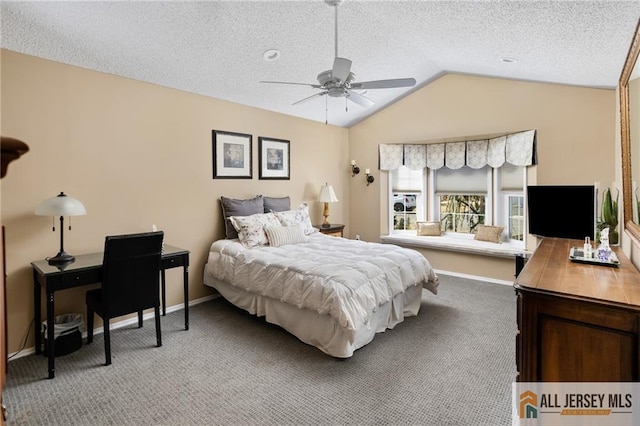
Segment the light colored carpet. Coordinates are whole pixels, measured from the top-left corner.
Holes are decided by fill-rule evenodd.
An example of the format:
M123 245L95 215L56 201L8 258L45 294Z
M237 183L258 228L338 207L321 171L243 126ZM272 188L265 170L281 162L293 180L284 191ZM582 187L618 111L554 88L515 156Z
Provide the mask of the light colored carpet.
M56 359L56 379L46 380L46 358L32 355L10 362L4 399L9 411L8 425L441 425L511 425L511 384L515 376L515 295L512 287L450 277L442 275L439 296L423 291L421 314L380 335L346 361L334 359L303 343L283 330L251 316L220 299L194 306L190 311L190 331L184 331L183 310L162 317L163 346L156 349L153 321L146 321L142 330L132 326L112 332L113 365L105 367L102 335L95 336L94 343L76 352Z

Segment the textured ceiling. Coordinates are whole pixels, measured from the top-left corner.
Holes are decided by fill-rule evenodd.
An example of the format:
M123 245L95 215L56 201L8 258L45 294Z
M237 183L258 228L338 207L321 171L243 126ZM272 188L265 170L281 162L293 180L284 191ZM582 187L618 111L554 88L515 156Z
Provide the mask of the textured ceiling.
M334 11L323 0L283 1L59 2L14 2L2 0L1 5L1 46L7 49L60 62L313 120L349 127L447 72L461 73L585 86L611 88L616 86L640 13L640 1L378 1L346 0L339 9L339 55L353 61L355 81L413 77L418 81L414 88L369 90L364 94L375 102L374 106L364 107L351 103L345 112L345 98L320 98L295 106L291 104L318 91L307 86L260 84L261 79L315 84L317 74L332 67L334 54ZM281 50L281 58L274 62L263 61L262 54L272 47ZM518 59L515 63L502 63L502 57Z

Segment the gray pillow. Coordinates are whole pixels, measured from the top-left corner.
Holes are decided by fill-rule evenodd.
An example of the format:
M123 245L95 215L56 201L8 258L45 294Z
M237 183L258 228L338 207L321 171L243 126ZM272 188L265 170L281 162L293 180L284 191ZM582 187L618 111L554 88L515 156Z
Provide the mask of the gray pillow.
M279 198L269 197L263 196L264 204L264 213L277 212L290 210L290 197L288 196Z
M238 238L238 234L229 218L232 216L247 216L255 214L260 214L264 213L264 204L262 195L258 195L252 199L234 199L221 196L221 201L226 233L226 238L231 239Z

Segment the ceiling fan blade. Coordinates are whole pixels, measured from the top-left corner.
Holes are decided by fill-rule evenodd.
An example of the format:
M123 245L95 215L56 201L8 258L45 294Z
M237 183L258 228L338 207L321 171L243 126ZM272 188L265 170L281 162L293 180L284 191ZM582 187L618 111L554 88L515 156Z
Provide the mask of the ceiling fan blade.
M381 80L352 83L350 86L351 89L376 89L393 88L410 87L416 85L416 80L413 78L404 78L400 79Z
M327 94L328 92L326 91L322 91L324 92L320 92L308 97L302 99L293 103L292 105L297 105L302 103L307 102L315 98L323 96Z
M353 62L345 58L335 57L332 72L332 76L340 81L340 82L344 82L349 76L352 63Z
M321 88L322 86L315 84L302 83L290 82L270 81L260 81L260 83L280 84L295 85L300 85L307 86L315 88Z
M355 103L365 107L374 105L375 103L370 99L364 96L363 95L351 90L346 90L347 98Z

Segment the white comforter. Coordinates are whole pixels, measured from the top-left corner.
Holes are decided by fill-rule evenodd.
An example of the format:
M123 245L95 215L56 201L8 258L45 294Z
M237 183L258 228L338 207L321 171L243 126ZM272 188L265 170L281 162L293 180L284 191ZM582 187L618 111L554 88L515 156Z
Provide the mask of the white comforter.
M212 244L204 276L205 284L214 284L212 279L224 281L251 293L269 297L302 308L314 310L321 314L328 314L335 318L341 326L352 330L368 323L370 315L378 307L412 286L421 285L433 293L437 293L438 279L428 261L417 251L387 244L371 243L334 237L317 233L309 236L309 242L278 247L265 246L248 249L241 245L238 240L218 240Z

